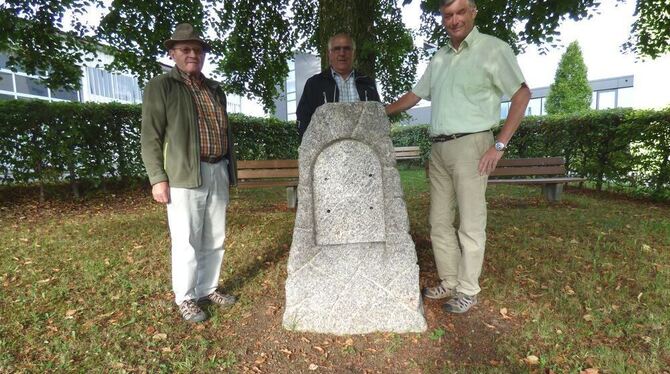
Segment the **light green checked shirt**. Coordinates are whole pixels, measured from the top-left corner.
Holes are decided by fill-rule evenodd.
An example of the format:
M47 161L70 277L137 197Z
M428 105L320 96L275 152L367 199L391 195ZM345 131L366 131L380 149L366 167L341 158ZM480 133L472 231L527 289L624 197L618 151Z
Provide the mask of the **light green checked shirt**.
M512 97L525 81L514 54L509 45L498 38L480 33L476 26L463 41L457 51L450 43L436 52L426 70L412 92L423 99L431 101L431 136L444 134L467 133L487 130L497 125L500 119L500 102L503 94Z

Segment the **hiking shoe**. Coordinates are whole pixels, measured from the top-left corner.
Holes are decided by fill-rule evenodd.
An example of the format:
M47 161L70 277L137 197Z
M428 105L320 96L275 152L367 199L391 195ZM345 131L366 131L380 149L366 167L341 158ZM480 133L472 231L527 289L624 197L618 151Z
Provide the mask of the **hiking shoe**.
M233 305L236 301L236 300L235 296L230 295L221 293L221 292L215 290L215 291L204 298L215 304L217 304L224 307Z
M443 307L447 312L456 313L464 313L468 311L471 307L477 304L477 295L468 295L458 292L457 294L443 305Z
M422 293L426 297L432 299L443 299L449 297L454 297L456 294L454 290L449 288L444 287L442 284L440 284L434 287L427 287L423 288Z
M192 322L201 322L207 319L207 316L203 310L197 305L195 301L191 300L186 300L179 305L179 310L181 314L185 321Z

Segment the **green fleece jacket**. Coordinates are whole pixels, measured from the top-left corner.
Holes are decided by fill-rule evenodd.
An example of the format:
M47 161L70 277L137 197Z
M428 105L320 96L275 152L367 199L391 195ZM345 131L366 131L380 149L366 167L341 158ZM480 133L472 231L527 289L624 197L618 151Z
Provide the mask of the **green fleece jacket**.
M148 82L144 90L142 109L141 154L151 185L168 180L170 187L187 188L196 188L201 185L200 160L200 144L196 110L194 100L176 68L169 72L158 76ZM230 184L236 186L236 162L234 152L231 125L228 121L227 131L228 141L227 155ZM218 83L206 78L205 83L216 95L224 109L225 117L226 97Z

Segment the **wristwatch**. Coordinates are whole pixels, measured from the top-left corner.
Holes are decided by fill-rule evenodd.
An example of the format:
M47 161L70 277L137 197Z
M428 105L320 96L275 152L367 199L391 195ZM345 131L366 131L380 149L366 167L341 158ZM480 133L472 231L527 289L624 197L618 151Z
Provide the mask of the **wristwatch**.
M507 147L505 143L498 141L496 141L494 146L495 146L496 151L504 151Z

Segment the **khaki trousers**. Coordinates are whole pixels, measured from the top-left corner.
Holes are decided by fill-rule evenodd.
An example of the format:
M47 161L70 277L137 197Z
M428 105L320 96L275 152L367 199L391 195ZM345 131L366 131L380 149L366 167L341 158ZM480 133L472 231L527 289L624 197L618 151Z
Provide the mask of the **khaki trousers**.
M229 182L226 159L214 164L200 162L202 186L195 188L170 188L170 201L167 205L168 220L172 245L172 285L175 296L175 301L178 305L187 300L196 300L210 294L217 288L224 252L226 217L226 210L229 200Z
M469 135L445 142L433 143L430 158L430 218L432 246L438 272L442 285L468 295L476 295L481 291L478 280L481 273L485 251L487 212L485 196L488 175L479 175L478 164L481 156L495 143L491 131ZM459 225L457 231L454 225L457 206L459 214Z

